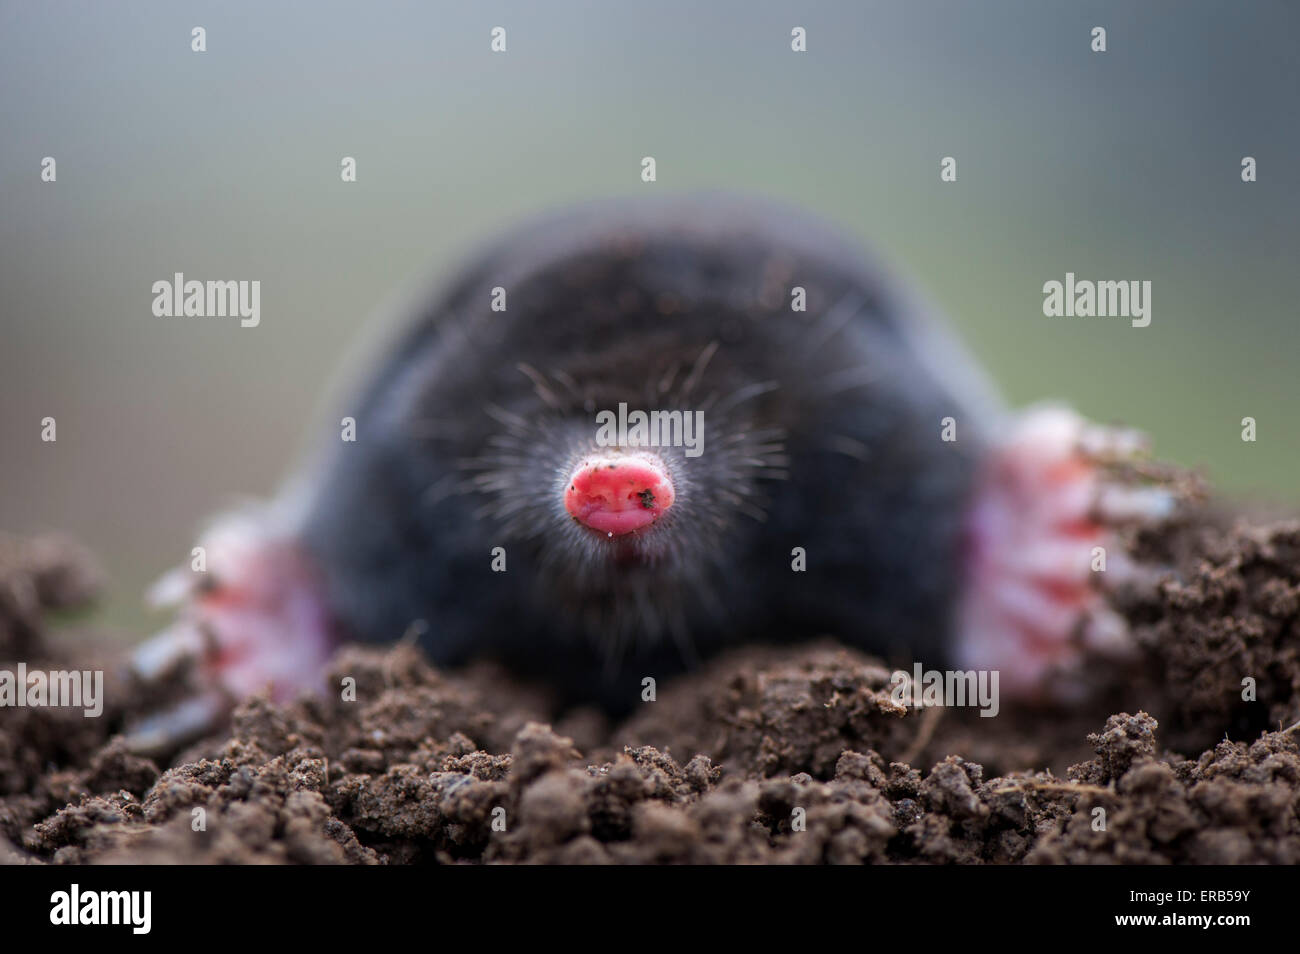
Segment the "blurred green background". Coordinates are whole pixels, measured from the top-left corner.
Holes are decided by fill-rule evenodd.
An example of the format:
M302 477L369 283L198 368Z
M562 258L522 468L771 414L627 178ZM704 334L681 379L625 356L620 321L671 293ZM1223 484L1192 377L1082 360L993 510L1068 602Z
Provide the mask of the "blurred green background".
M139 594L160 571L184 559L203 518L238 495L267 495L303 448L306 430L376 307L431 269L447 272L480 241L525 215L581 197L721 187L782 197L832 219L882 250L946 312L1014 404L1063 397L1091 416L1146 428L1162 458L1204 466L1220 488L1294 506L1298 441L1296 264L1300 259L1299 5L1285 2L848 2L463 3L1 2L0 21L0 529L68 529L98 551L113 575L103 619L123 627L147 627ZM1082 278L1152 280L1153 324L1140 331L1119 320L1048 320L1042 316L1042 284L1071 270ZM196 279L261 279L262 324L154 318L150 285L178 270ZM1240 182L1241 156L1258 157L1259 182ZM939 159L957 157L958 183L939 182ZM659 182L639 181L641 156L657 157ZM508 53L489 52L489 30L507 27ZM358 183L339 181L342 156L358 158ZM58 443L41 443L39 420L57 417ZM40 182L41 157L57 158L58 183ZM790 29L807 28L809 52L790 52ZM1090 29L1107 28L1109 52L1090 52ZM1239 420L1259 420L1258 443L1241 442ZM208 52L190 52L191 27L206 27Z

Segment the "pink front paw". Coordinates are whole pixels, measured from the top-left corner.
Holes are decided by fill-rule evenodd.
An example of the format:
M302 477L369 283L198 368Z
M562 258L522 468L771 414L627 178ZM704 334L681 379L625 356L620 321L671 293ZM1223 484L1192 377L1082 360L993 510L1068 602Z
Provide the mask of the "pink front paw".
M1144 450L1144 442L1137 432L1095 426L1068 409L1053 406L1030 409L1018 418L1008 438L992 450L979 480L969 522L968 584L958 609L955 656L961 669L998 669L1003 690L1022 697L1044 695L1053 682L1075 670L1087 655L1123 657L1132 651L1127 624L1108 604L1101 586L1132 578L1136 571L1123 552L1117 530L1133 522L1161 521L1173 512L1175 497L1167 488L1122 483L1112 465Z
M135 649L130 665L137 678L149 684L165 679L182 665L192 665L201 691L169 710L154 714L132 728L127 740L139 749L162 749L215 726L236 701L267 688L278 702L292 697L299 689L318 689L324 666L337 641L317 581L306 560L288 535L274 532L275 520L240 513L219 520L202 538L208 568L202 572L180 567L160 580L153 593L155 601L181 604L177 622Z

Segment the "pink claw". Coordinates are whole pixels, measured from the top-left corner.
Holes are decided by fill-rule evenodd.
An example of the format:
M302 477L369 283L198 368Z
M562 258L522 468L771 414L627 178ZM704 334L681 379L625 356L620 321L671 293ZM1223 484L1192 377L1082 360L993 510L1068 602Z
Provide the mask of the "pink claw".
M1120 658L1133 649L1125 622L1107 605L1100 579L1132 573L1115 531L1121 523L1162 520L1173 511L1173 494L1161 488L1121 486L1109 481L1101 460L1132 455L1142 444L1134 432L1095 427L1064 407L1030 409L1018 420L1010 438L992 452L984 470L969 521L969 579L957 618L957 664L963 668L999 670L1002 689L1019 696L1041 695L1052 675L1075 669L1088 652ZM1099 572L1101 551L1104 547L1106 572Z
M315 579L302 555L289 540L271 532L267 521L236 514L219 521L203 537L208 569L197 573L186 568L172 571L154 588L154 599L181 603L178 621L134 650L130 665L136 676L148 683L164 679L182 663L193 663L203 686L203 695L165 712L155 713L128 731L129 740L141 748L153 748L180 741L206 727L211 728L234 702L269 687L273 698L282 702L303 688L320 688L321 673L336 640Z

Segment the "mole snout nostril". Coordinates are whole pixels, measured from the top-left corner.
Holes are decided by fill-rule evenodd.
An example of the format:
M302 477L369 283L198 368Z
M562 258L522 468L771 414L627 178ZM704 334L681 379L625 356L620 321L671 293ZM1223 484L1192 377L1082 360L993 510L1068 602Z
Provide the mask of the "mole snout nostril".
M612 536L627 534L648 526L661 516L673 503L675 496L673 485L663 461L651 454L613 452L590 454L579 461L565 486L564 501L566 510L575 520L593 530Z

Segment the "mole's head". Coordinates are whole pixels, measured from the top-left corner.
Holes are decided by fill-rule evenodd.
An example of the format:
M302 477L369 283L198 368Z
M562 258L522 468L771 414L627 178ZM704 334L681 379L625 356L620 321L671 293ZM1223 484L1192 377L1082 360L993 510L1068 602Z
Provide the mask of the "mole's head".
M626 648L669 644L698 646L715 634L738 630L742 618L764 606L764 578L778 566L788 571L789 551L766 535L774 507L789 488L786 443L795 423L798 353L782 271L763 282L765 259L748 244L641 233L627 239L607 234L583 248L531 257L516 254L473 275L452 313L457 322L434 371L421 370L416 416L436 419L437 441L426 445L437 466L423 483L440 496L430 540L465 553L457 579L475 581L472 595L461 589L458 600L514 606L509 627L539 625L618 655ZM503 547L509 569L482 580L488 553ZM508 290L508 307L496 312L485 306L495 285ZM495 620L482 624L495 635L501 625Z
M613 223L566 241L555 229L525 237L472 270L441 306L443 333L428 357L412 362L409 416L437 436L426 444L430 473L419 482L437 499L430 545L465 552L461 581L481 574L487 552L503 547L509 569L484 583L481 599L514 604L518 616L545 620L547 626L609 645L719 629L764 600L753 553L788 570L788 556L763 531L788 481L787 439L801 415L802 323L791 320L787 286L796 266L794 254L774 255L769 239L741 224L716 235L677 225L663 228Z

